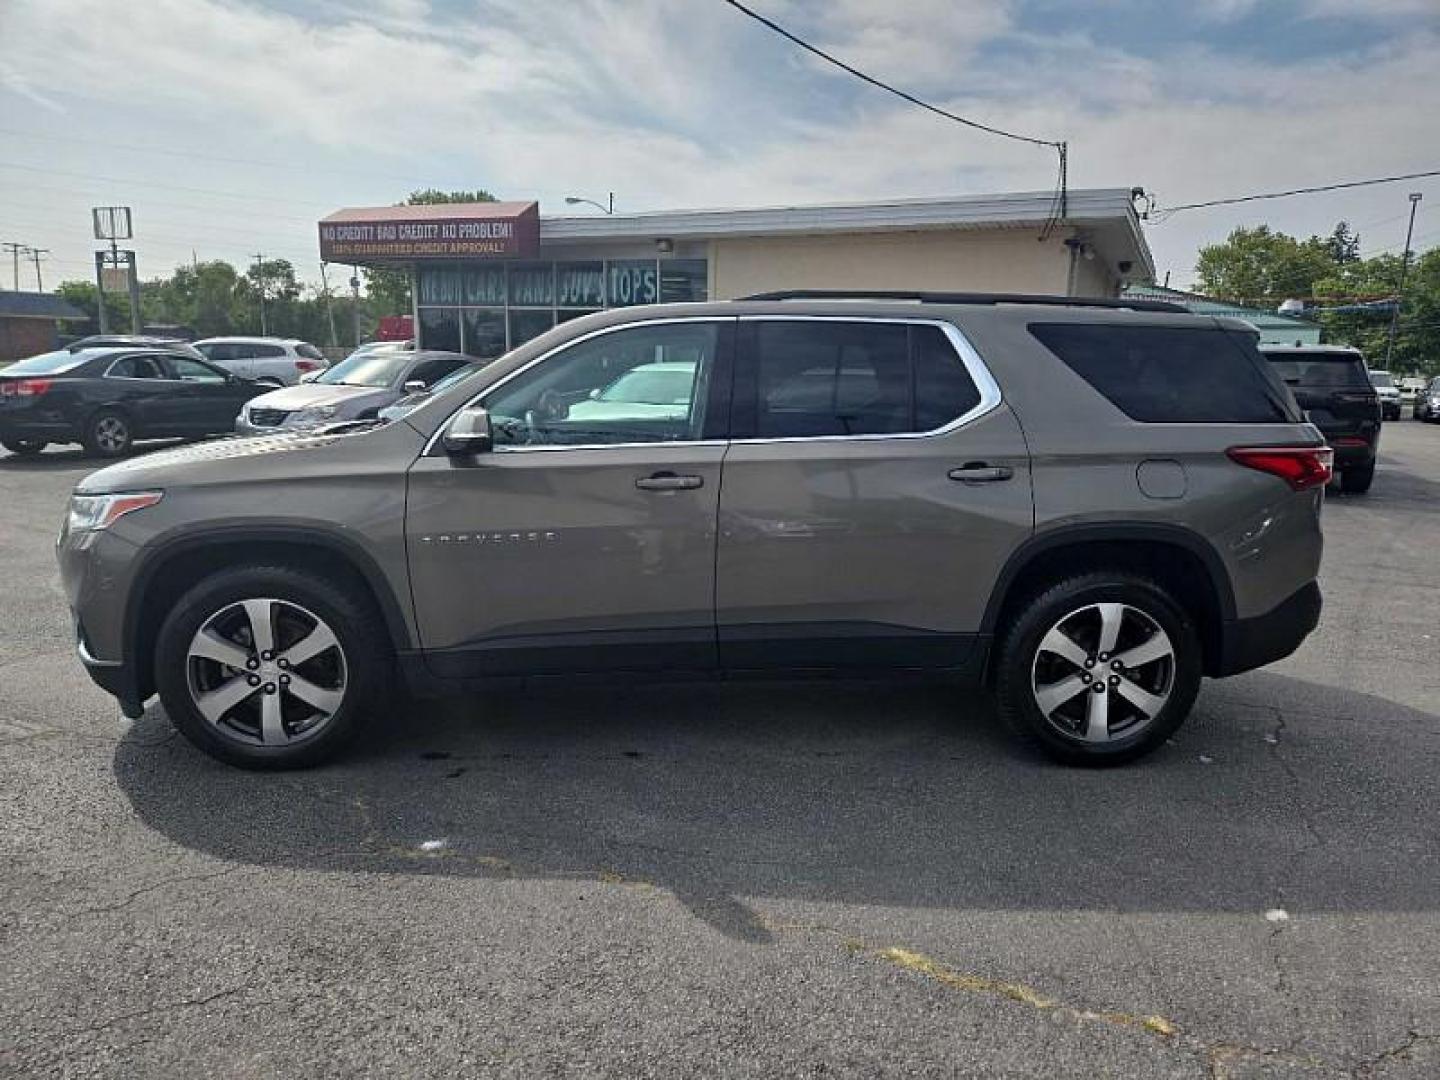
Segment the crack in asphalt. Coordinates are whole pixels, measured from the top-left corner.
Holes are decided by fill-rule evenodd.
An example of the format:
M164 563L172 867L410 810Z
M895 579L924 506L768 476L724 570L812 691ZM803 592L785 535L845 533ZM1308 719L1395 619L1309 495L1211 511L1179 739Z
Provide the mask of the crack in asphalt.
M154 882L131 891L125 899L116 903L80 909L65 915L65 922L87 915L107 914L116 912L127 908L142 896L178 885L218 879L243 870L252 870L256 868L236 864L215 872L179 875Z
M1423 1034L1413 1028L1408 1031L1404 1040L1394 1046L1387 1048L1379 1053L1356 1064L1350 1068L1349 1074L1359 1080L1373 1075L1376 1068L1391 1060L1402 1057L1407 1057L1413 1048L1422 1043L1440 1041L1440 1034Z

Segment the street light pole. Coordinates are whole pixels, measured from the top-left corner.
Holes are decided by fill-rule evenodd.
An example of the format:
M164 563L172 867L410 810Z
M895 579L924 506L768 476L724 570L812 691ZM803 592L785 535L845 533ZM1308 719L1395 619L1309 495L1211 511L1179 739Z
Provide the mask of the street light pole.
M1405 245L1402 257L1402 263L1395 302L1390 323L1385 358L1385 370L1389 371L1397 332L1399 318L1404 299L1415 217L1418 205L1422 198L1422 193L1414 192L1409 194L1410 208Z
M563 199L567 205L587 204L595 207L608 215L614 215L614 191L608 193L608 204L602 204L594 200L582 197L568 196Z

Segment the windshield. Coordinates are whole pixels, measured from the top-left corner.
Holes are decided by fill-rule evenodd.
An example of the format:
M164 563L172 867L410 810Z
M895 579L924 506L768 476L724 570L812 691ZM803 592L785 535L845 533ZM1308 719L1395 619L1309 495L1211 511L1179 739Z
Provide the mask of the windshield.
M689 404L694 375L693 367L686 366L671 368L639 367L622 376L599 394L600 401L660 405Z
M411 354L396 352L370 352L361 354L353 354L329 369L312 381L316 383L379 387L386 387L394 384L412 359Z
M1267 357L1275 370L1288 385L1312 388L1347 388L1370 389L1371 384L1359 354L1347 353L1288 353L1283 356L1270 353Z
M21 360L3 369L0 373L8 375L52 374L60 374L81 366L89 359L86 355L71 353L66 349L53 352L40 354Z
M1369 373L1372 384L1377 387L1393 387L1394 383L1389 372L1381 371L1370 371Z

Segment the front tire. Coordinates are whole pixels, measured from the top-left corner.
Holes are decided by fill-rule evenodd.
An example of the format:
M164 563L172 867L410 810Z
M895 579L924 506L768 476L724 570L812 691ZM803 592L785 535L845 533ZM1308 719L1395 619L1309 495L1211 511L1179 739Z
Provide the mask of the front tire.
M1376 466L1372 464L1367 466L1349 468L1341 471L1340 482L1342 491L1349 494L1363 494L1369 490L1373 481Z
M39 455L48 444L46 440L24 439L9 439L0 441L0 445L14 455L25 457L33 457Z
M107 458L119 457L128 452L133 442L133 432L128 418L120 412L110 409L103 409L90 418L85 427L83 442L86 452L93 456Z
M1052 757L1069 764L1098 765L1125 763L1147 754L1167 740L1187 717L1197 693L1203 668L1199 635L1193 620L1164 588L1150 579L1128 573L1098 571L1062 579L1026 601L1003 634L997 654L996 690L1000 716L1021 738Z
M370 713L389 699L393 658L383 620L372 604L332 579L282 566L250 565L216 573L185 593L162 623L155 652L155 679L162 703L176 728L195 746L219 760L242 768L268 770L307 767L333 757L356 736Z

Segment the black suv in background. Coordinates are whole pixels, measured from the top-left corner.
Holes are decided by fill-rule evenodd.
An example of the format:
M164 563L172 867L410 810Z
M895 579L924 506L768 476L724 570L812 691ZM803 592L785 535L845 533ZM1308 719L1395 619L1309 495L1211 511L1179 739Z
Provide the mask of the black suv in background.
M1381 406L1361 353L1348 347L1261 345L1261 351L1292 392L1298 404L1334 450L1334 461L1343 492L1359 493L1367 492L1373 482L1382 418Z

